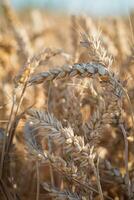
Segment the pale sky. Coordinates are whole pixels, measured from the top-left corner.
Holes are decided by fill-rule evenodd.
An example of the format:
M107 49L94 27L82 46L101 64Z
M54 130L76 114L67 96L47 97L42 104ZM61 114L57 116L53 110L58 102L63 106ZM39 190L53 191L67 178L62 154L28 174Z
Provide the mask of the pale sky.
M33 4L33 5L37 7L41 7L43 6L48 8L49 7L61 10L68 12L77 14L80 13L86 13L92 15L111 15L126 14L128 13L130 9L134 8L134 0L11 0L14 6L18 7L27 5L29 6Z

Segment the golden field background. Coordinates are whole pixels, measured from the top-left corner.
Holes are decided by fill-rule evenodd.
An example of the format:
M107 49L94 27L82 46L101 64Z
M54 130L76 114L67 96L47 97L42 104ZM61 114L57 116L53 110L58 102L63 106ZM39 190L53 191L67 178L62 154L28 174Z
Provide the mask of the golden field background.
M134 74L134 51L133 47L134 37L133 31L134 27L133 21L134 17L132 12L129 17L116 17L94 18L87 16L70 16L32 9L17 12L5 1L1 2L0 25L0 151L1 155L0 170L0 198L10 200L17 199L31 200L52 199L87 200L112 199L117 200L134 199L134 140L133 136L134 106L133 98L134 90L133 78Z

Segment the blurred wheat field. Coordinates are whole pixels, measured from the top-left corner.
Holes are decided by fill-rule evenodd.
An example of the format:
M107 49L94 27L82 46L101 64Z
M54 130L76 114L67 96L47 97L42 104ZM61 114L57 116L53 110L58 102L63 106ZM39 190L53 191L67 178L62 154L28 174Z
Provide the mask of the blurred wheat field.
M133 49L134 36L133 32L134 26L133 20L134 16L132 12L129 17L105 17L101 19L91 17L84 15L68 15L33 9L29 9L17 12L12 7L9 2L2 0L0 6L1 6L0 21L0 200L56 200L62 200L66 199L73 200L134 200L134 99L134 47Z

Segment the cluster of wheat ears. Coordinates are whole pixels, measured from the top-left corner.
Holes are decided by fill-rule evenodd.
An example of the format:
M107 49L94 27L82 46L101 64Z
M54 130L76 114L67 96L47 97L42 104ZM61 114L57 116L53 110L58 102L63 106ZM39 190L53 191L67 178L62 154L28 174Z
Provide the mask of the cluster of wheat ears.
M16 13L7 0L2 0L0 6L1 7L0 14L0 200L43 200L50 199L62 200L66 199L73 200L134 200L134 103L133 99L134 93L134 43L133 24L134 15L132 14L128 17L109 17L101 19L93 19L87 16L67 16L64 14L59 15L45 11L39 11L35 9L29 9Z

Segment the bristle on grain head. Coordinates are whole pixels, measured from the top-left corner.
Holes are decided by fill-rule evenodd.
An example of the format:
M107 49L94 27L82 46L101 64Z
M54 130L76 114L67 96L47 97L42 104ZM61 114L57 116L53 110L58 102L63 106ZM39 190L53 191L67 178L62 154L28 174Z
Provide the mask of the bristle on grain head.
M107 67L111 67L113 62L112 56L108 54L107 50L103 47L102 41L100 37L101 36L96 37L92 36L89 37L84 33L81 34L82 39L81 42L80 42L83 47L85 47L92 58L94 62L95 61L101 63Z

